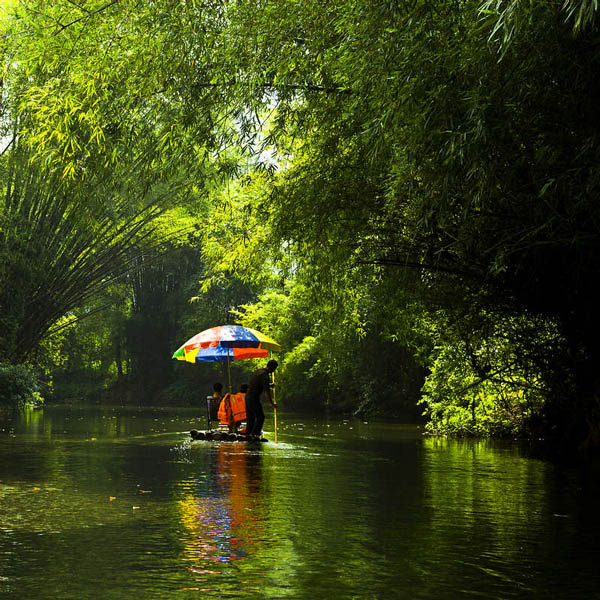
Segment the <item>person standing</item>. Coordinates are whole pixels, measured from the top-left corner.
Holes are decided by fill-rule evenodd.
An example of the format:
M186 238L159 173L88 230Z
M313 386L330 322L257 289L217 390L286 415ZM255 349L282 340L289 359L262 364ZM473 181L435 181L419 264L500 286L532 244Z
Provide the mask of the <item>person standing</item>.
M267 400L276 408L277 404L273 401L273 397L271 391L271 377L278 365L277 361L272 359L267 364L266 368L261 368L254 372L249 382L248 391L246 395L246 436L253 438L260 438L265 417L262 405L260 399L263 392Z

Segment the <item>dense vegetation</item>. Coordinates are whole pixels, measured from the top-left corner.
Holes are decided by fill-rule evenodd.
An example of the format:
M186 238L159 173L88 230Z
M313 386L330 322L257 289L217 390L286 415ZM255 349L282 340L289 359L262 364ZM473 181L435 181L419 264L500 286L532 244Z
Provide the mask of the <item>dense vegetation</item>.
M600 142L597 13L595 0L447 0L223 1L13 0L4 7L0 117L3 143L0 172L4 200L0 212L0 363L25 363L36 369L49 397L97 397L100 389L136 402L187 402L220 371L170 363L170 353L185 340L205 327L232 321L256 327L282 342L281 394L288 405L415 416L424 410L432 432L540 436L560 448L586 450L600 446L600 323L594 291L600 262L598 191Z

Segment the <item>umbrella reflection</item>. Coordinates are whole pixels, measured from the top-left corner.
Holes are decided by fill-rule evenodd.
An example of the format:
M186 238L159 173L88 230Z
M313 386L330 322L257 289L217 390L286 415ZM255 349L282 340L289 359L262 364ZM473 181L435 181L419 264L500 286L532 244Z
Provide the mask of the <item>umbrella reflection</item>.
M219 566L231 564L247 556L263 536L263 517L261 465L262 453L250 451L246 444L219 444L216 448L211 448L211 459L208 471L195 481L184 483L186 490L179 504L182 523L185 529L183 557L192 572L200 574L213 574L219 572Z

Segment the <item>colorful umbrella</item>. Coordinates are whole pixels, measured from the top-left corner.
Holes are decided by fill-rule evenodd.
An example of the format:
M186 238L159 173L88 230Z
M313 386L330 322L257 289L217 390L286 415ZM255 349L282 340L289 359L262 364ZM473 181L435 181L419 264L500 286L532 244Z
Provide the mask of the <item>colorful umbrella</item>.
M232 361L253 358L267 357L270 351L278 352L282 349L273 339L253 329L235 325L224 325L205 330L195 335L186 342L173 354L172 358L183 361L192 362Z

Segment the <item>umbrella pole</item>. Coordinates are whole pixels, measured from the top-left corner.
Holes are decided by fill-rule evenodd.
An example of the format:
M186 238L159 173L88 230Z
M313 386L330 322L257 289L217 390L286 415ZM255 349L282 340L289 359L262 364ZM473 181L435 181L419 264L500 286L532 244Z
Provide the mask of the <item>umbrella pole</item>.
M228 384L229 392L231 395L232 391L231 380L230 363L230 359L229 354L230 349L228 347L227 352L227 360L228 380Z

